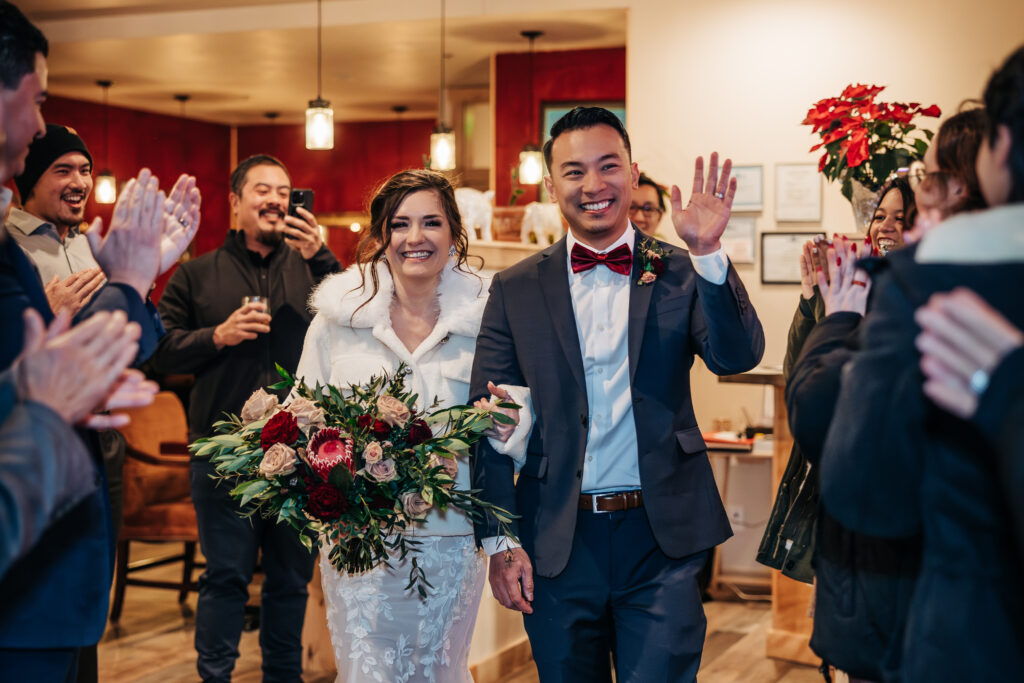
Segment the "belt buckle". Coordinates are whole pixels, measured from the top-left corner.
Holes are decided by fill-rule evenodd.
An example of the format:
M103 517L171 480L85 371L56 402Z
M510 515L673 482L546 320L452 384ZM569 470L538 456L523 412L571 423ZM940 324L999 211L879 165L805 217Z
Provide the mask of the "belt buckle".
M600 496L596 494L591 494L592 502L592 511L595 513L606 513L611 512L604 510L598 510L598 501Z

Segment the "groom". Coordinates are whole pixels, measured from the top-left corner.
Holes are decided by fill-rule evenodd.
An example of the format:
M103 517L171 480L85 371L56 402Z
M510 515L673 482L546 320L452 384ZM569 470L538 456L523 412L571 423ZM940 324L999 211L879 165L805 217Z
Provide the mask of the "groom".
M535 420L516 484L514 460L483 441L474 464L474 484L483 498L520 516L514 529L523 547L502 536L491 519L476 529L490 560L490 583L495 597L507 608L522 611L541 681L610 682L609 652L613 656L618 682L693 681L698 671L706 623L695 578L710 548L732 535L696 423L689 388L689 373L695 353L717 374L740 373L758 364L764 348L763 331L740 280L721 249L720 239L728 220L736 185L727 159L720 173L713 153L706 178L698 157L691 201L684 210L678 188L672 192L673 224L690 252L646 240L628 221L631 193L639 180L626 132L618 118L604 108L576 108L554 124L544 150L550 174L544 181L571 228L564 240L494 276L478 339L471 384L472 399L486 394L486 380L530 388Z

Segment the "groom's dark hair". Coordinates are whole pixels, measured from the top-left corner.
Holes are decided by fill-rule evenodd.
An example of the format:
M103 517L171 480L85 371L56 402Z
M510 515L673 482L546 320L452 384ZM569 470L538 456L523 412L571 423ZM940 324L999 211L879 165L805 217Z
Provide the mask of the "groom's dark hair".
M564 115L553 124L550 130L550 137L543 146L543 153L549 172L552 164L552 146L554 142L561 134L575 130L586 129L599 125L606 125L614 129L622 139L628 155L631 161L631 147L628 134L621 120L613 113L607 109L600 107L584 107L578 106Z
M1024 202L1024 46L1021 46L1007 58L1004 64L991 76L984 93L984 103L988 118L988 138L987 143L990 147L995 143L999 125L1008 127L1012 139L1009 163L1012 180L1009 202Z

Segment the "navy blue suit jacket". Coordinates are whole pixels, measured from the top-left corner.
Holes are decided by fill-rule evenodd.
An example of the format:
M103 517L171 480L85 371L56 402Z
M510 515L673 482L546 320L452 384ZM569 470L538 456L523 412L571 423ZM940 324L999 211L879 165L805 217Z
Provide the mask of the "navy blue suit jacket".
M34 547L12 565L0 581L0 648L64 648L91 645L98 642L104 630L115 547L110 516L110 507L94 433L80 429L81 435L91 447L95 463L95 491L47 529ZM23 343L23 311L34 307L48 323L53 319L38 272L4 228L0 226L0 320L4 329L0 339L0 369L8 367L20 351ZM140 357L147 357L156 345L160 332L154 309L145 303L131 287L106 284L77 316L77 321L101 310L122 310L141 325Z
M713 373L732 374L749 370L760 361L764 347L763 330L737 274L730 265L726 282L715 286L697 275L686 251L664 243L666 271L652 284L639 287L640 259L634 255L629 304L628 347L639 469L645 507L656 541L667 555L679 558L711 547L731 536L731 528L721 502L693 410L689 374L695 355L700 355ZM539 575L555 577L567 564L573 540L589 419L583 364L569 287L565 239L495 276L479 333L471 381L471 400L487 394L486 381L530 387L536 421L517 484L513 485L513 462L482 441L473 464L473 487L482 489L482 497L518 515L517 532ZM497 524L491 519L477 526L477 538L499 535Z

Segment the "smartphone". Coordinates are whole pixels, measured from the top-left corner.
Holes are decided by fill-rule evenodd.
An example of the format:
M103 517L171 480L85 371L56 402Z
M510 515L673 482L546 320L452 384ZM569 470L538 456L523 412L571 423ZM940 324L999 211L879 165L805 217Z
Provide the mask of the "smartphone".
M296 208L301 207L312 213L313 209L314 194L312 189L292 189L291 192L288 214L294 217L300 217L297 213Z

